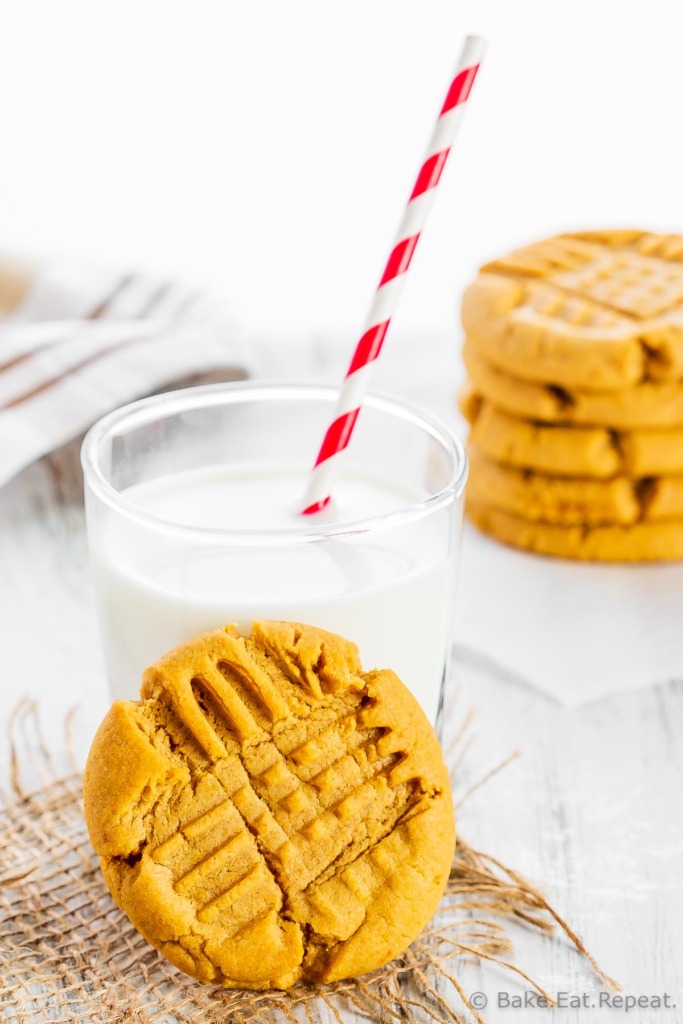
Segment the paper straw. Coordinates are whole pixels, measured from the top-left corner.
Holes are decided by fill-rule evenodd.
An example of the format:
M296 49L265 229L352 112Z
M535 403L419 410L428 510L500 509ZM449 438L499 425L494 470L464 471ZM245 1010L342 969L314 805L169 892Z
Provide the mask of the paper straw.
M373 364L378 357L400 295L404 280L430 209L439 180L463 116L465 107L485 49L484 39L476 36L468 36L433 132L423 163L418 174L392 248L369 311L364 330L353 355L340 394L334 418L326 433L309 480L303 511L305 515L322 511L330 501L334 479L339 467L340 457L349 442L365 395L368 391Z

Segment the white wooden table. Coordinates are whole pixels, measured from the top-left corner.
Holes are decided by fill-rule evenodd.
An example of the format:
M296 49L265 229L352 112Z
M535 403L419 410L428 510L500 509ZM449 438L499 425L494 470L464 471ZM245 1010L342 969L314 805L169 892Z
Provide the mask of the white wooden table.
M466 529L455 654L460 707L477 706L477 735L457 784L463 790L516 748L522 756L465 803L458 827L473 845L495 855L535 881L570 921L607 972L622 982L625 994L639 996L665 995L678 1006L661 1010L571 1007L553 1011L505 1007L525 990L496 967L459 966L466 991L485 993L489 1022L549 1020L596 1024L624 1018L642 1024L683 1021L683 598L683 567L666 568L628 577L629 587L646 587L640 638L632 617L621 622L619 606L603 605L604 624L632 655L620 661L620 643L610 640L617 670L606 688L589 675L605 653L586 648L585 669L589 683L569 704L562 698L566 665L581 652L585 638L560 601L549 599L536 608L532 633L508 639L543 657L533 678L496 656L506 624L501 619L487 642L486 595L499 595L511 554ZM63 745L62 722L69 708L79 705L77 737L83 752L108 702L88 572L77 442L31 466L0 491L0 645L2 652L0 708L0 780L7 780L6 722L23 694L38 699L48 743L58 751ZM377 387L410 398L456 424L454 401L458 369L455 336L392 338L378 368ZM345 348L339 339L254 339L256 371L261 376L339 380ZM545 942L521 928L516 935L516 961L551 992L598 1001L598 990L588 968L563 940ZM525 579L531 580L540 560L519 554L510 614L525 604ZM666 634L666 662L659 664L654 628ZM637 678L628 675L633 658L642 662ZM587 577L564 576L570 590ZM602 585L601 575L590 577L592 590ZM655 601L657 622L646 619ZM557 621L557 606L564 608L565 621ZM656 603L664 586L668 601Z

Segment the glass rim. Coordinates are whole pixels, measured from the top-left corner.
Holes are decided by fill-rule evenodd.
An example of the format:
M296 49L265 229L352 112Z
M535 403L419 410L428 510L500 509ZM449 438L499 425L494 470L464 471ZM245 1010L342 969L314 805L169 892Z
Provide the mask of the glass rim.
M328 540L398 526L424 518L456 501L463 493L468 473L468 461L463 443L446 424L414 404L380 392L371 392L365 397L363 405L415 425L439 442L452 459L453 469L445 486L417 502L387 513L339 523L307 523L289 528L255 529L230 529L193 526L174 521L144 510L128 499L109 482L101 468L99 458L101 446L122 426L139 427L161 416L167 417L194 410L248 401L286 400L335 402L340 392L336 386L300 381L247 380L223 382L180 389L140 399L117 408L99 419L87 432L81 447L81 463L86 483L99 499L119 514L141 524L188 538L217 540L226 545L283 545Z

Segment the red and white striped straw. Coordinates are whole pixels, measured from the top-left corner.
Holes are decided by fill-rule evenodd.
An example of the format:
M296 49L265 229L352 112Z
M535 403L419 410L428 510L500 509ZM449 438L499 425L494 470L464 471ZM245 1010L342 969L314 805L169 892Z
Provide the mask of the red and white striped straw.
M476 36L468 36L433 132L424 160L417 177L367 318L364 331L355 349L339 398L334 418L326 433L310 477L305 499L304 515L320 512L330 501L333 481L339 466L340 456L349 443L364 397L368 390L374 361L378 357L398 301L405 277L433 201L435 191L463 116L465 107L485 49L484 39Z

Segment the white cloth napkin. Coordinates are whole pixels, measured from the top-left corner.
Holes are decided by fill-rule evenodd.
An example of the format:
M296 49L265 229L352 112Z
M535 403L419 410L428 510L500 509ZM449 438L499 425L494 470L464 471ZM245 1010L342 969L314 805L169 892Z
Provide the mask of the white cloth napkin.
M243 343L223 304L179 284L143 274L119 272L74 264L57 263L31 268L0 258L0 486L30 462L83 432L100 416L121 404L197 375L219 370L222 380L244 377L247 364Z

